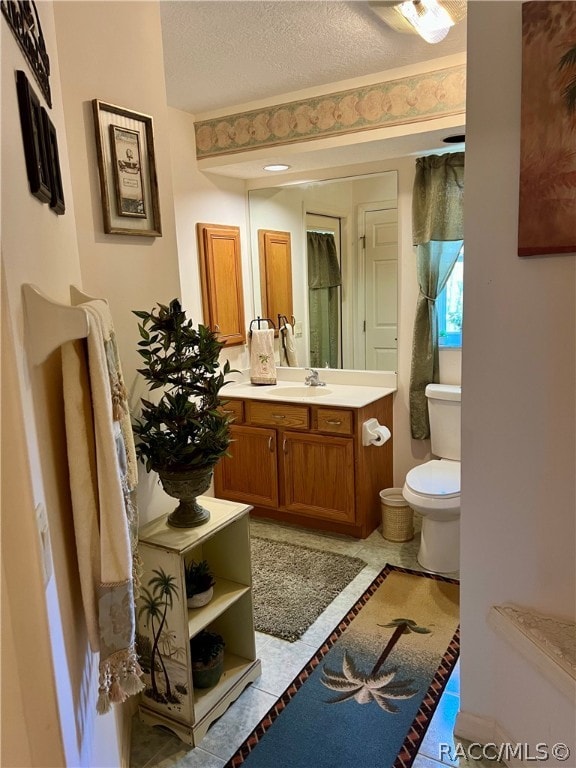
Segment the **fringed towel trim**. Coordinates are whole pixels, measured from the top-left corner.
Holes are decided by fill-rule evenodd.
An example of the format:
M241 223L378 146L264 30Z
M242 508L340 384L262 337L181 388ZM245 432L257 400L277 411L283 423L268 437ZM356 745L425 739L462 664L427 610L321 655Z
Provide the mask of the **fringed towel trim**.
M96 709L99 714L104 714L110 710L112 703L122 703L130 696L134 695L144 690L145 685L141 679L143 672L138 662L135 650L131 648L117 652L100 663L99 688L99 694Z

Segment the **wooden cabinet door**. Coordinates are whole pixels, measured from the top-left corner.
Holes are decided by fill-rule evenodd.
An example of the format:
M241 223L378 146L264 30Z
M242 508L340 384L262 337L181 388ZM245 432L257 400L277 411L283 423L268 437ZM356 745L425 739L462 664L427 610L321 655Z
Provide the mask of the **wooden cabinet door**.
M353 438L337 437L291 432L284 432L279 434L282 442L282 470L285 509L299 514L341 522L355 522L354 469L354 455Z
M204 315L204 323L219 333L219 339L228 346L246 343L246 329L244 313L239 227L197 223L197 228Z
M290 323L293 315L292 273L291 258L291 233L271 230L258 230L262 311L263 316L270 318L277 324L279 314L285 316Z
M230 429L233 441L229 447L230 457L223 457L216 467L215 476L215 489L217 497L259 506L276 508L278 504L277 435L276 430L263 428L231 425Z

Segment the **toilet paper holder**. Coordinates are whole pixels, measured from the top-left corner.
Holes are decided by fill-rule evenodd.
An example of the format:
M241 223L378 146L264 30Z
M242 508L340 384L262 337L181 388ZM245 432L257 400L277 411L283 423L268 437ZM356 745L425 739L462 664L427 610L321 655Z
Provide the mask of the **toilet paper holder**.
M363 446L373 445L377 446L381 446L391 438L391 431L385 426L380 424L376 418L371 418L364 422L362 426L362 442Z

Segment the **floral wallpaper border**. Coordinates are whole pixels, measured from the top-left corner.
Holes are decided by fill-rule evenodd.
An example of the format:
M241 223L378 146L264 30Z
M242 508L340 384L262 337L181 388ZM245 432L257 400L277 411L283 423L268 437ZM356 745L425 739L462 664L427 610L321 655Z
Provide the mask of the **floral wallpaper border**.
M466 68L464 64L444 69L288 103L197 122L195 128L197 155L199 159L259 148L415 122L459 113L465 111L466 81Z

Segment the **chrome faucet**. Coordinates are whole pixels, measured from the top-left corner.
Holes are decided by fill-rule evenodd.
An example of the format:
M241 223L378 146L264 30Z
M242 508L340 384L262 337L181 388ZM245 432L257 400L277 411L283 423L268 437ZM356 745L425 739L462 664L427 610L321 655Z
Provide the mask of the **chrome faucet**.
M311 386L315 387L320 386L325 386L325 382L320 381L318 371L312 368L306 368L307 371L310 371L310 375L305 377L305 386Z

